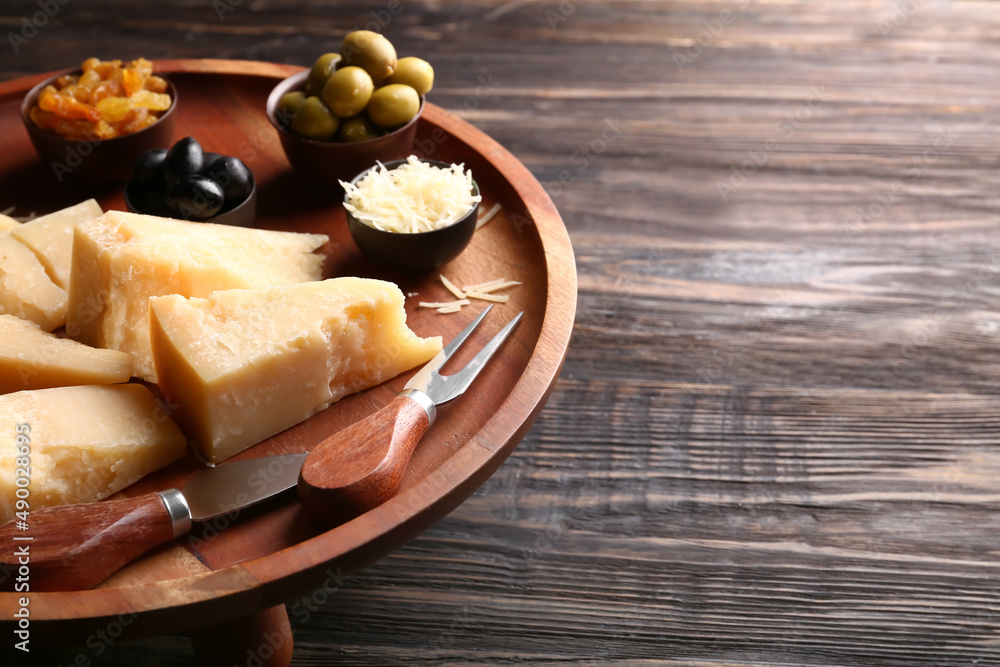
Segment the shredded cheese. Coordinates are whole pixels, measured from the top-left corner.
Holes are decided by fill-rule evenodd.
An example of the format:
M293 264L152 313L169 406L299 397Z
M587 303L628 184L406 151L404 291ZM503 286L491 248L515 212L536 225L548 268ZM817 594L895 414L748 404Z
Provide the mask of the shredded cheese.
M472 303L467 299L461 299L449 302L418 302L420 307L439 309L437 308L446 308L454 306L460 307Z
M471 172L464 170L464 165L452 164L449 169L442 169L424 162L411 155L404 164L390 170L380 163L355 185L341 181L347 195L345 206L358 220L379 230L400 233L419 233L437 230L458 222L481 200L481 195L473 195L473 182Z
M496 295L488 293L472 291L467 291L466 293L469 298L471 298L499 303L504 303L508 301L510 296L506 295Z
M486 224L498 213L502 210L501 204L498 201L490 210L479 217L476 227L477 230Z
M487 294L497 290L522 284L520 281L509 281L504 278L500 278L495 280L473 285L463 286L463 291L468 292L474 292Z
M497 303L505 303L509 301L509 295L494 294L491 292L523 284L519 281L509 280L501 278L473 285L458 288L455 283L442 274L438 274L442 283L457 299L449 302L420 302L419 307L433 308L442 314L459 312L463 306L470 305L472 299L487 301Z
M466 296L463 290L460 289L446 277L442 274L439 274L443 284L457 299L464 299Z

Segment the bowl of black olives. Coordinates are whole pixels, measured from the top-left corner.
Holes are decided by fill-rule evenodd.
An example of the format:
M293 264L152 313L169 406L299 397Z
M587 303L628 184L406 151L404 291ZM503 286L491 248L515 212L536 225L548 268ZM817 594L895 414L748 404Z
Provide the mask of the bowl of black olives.
M428 62L416 57L397 58L395 48L384 35L360 29L345 36L338 52L323 54L308 69L288 77L273 89L267 101L267 116L276 130L287 158L296 171L319 182L333 186L378 163L404 158L411 153L419 120L425 105L425 95L433 88L434 71Z
M256 216L256 189L253 174L240 159L205 151L195 138L185 137L169 148L150 149L138 157L134 165L131 179L127 182L124 193L126 206L130 212L187 220L239 226L252 226Z

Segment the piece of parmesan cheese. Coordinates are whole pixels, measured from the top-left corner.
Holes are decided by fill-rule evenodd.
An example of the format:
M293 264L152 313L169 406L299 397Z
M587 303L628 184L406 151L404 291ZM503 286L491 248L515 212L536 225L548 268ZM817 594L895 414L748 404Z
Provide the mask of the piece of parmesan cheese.
M355 185L341 181L347 195L345 206L360 222L380 230L398 233L422 233L446 227L462 219L481 199L480 195L473 194L474 188L471 172L465 171L463 165L452 164L450 168L443 169L421 161L415 156L410 156L405 164L390 170L380 163Z

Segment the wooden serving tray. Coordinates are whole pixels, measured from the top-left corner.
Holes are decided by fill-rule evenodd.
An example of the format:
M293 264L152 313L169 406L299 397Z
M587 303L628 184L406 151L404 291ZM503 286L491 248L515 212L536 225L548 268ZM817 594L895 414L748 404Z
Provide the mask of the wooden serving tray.
M84 592L29 592L32 642L81 643L96 629L118 620L126 637L179 633L237 620L330 585L331 577L346 576L387 554L455 508L495 471L531 427L554 384L567 350L576 304L575 264L567 232L551 200L529 170L487 135L430 103L419 122L417 144L436 159L465 163L472 171L484 196L483 211L501 202L503 211L477 232L468 250L441 271L459 285L502 277L522 281L506 304L498 304L455 362L457 368L519 310L526 316L465 396L439 410L438 419L417 449L399 496L355 520L324 533L302 513L293 491L242 514L233 521L197 526L191 534L131 564L96 589ZM302 68L258 62L210 60L168 60L155 63L178 87L178 125L175 139L194 135L207 150L242 158L254 173L258 184L258 227L327 234L325 276L354 275L392 280L407 294L408 322L417 335L453 337L487 304L474 305L449 316L416 306L418 301L451 300L436 273L419 277L397 276L363 259L348 236L340 192L317 186L292 170L264 113L266 96L280 80ZM121 188L59 184L34 152L17 112L20 99L43 75L0 83L0 211L14 205L13 215L44 214L94 196L105 210L125 210ZM306 451L328 435L375 411L402 389L410 374L342 400L313 418L246 451L241 458ZM191 456L121 492L129 496L180 485L201 466ZM0 627L11 638L12 619L24 593L0 593Z

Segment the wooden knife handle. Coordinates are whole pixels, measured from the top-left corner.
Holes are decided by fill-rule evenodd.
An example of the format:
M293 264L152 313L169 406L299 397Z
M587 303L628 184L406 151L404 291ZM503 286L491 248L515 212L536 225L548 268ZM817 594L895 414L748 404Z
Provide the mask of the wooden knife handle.
M416 446L431 424L434 413L433 403L423 395L423 403L401 394L375 413L324 440L311 451L301 470L298 485L300 499L305 509L320 522L329 525L347 521L385 502L397 492Z
M27 529L18 528L19 519L12 520L0 527L0 543L3 547L2 560L15 572L11 579L15 581L21 564L29 568L26 579L31 591L76 590L92 588L129 562L150 549L175 538L173 523L162 497L156 492L134 498L63 506L32 511L27 515Z

